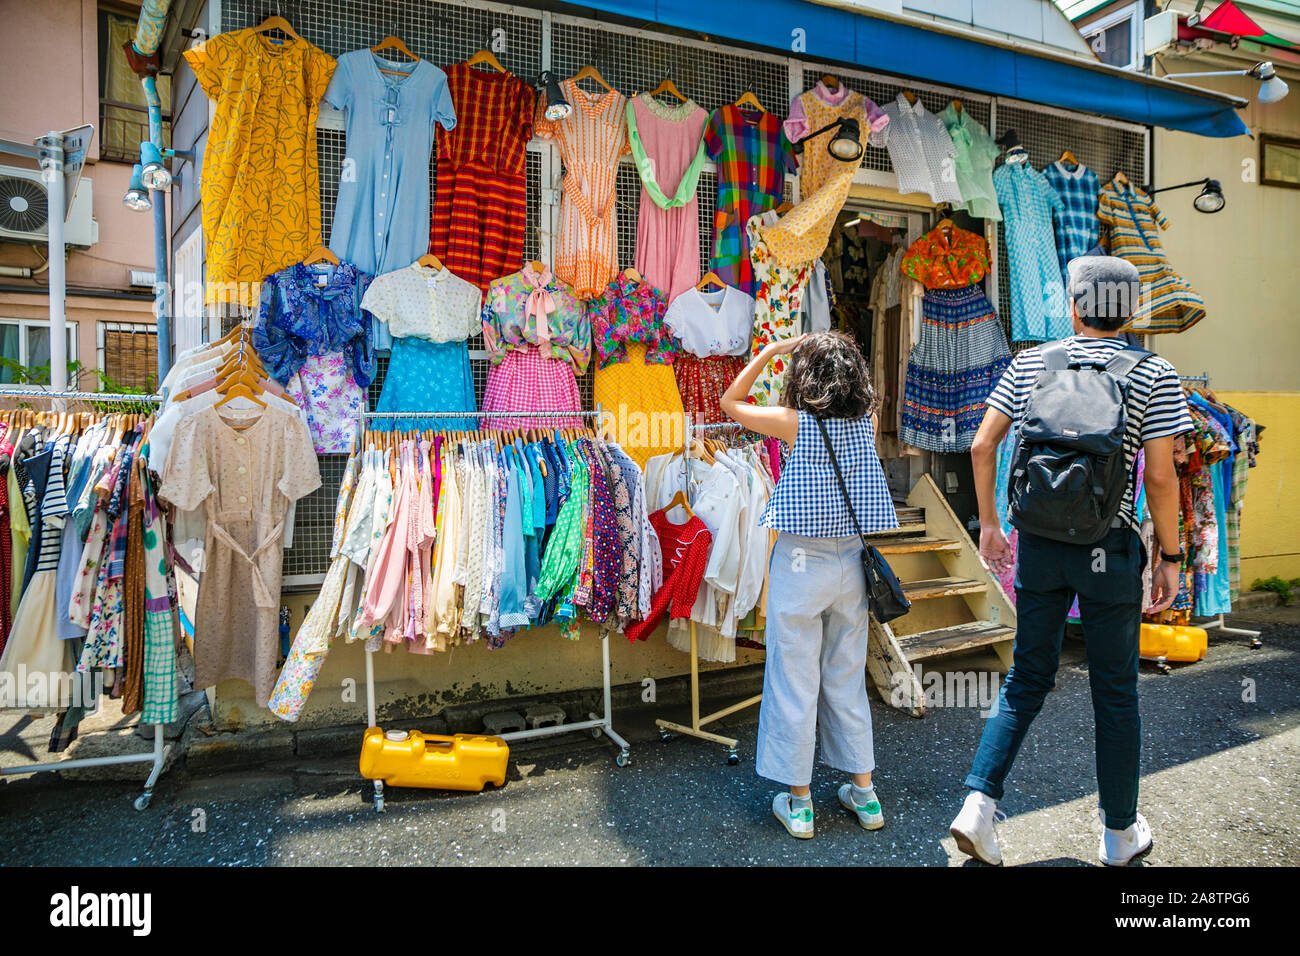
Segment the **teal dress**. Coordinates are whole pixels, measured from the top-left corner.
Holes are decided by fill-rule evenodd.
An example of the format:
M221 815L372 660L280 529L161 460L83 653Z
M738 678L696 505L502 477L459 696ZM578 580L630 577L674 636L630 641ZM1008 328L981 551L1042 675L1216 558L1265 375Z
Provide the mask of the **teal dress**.
M476 412L477 407L466 341L434 342L414 336L393 337L390 358L380 397L375 408L375 412ZM375 419L373 427L382 430L470 430L478 427L477 419Z

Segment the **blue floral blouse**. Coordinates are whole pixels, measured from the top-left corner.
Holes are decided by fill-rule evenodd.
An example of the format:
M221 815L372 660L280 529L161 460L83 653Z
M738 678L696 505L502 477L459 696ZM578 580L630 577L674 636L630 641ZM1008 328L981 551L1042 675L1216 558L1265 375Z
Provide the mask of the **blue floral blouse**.
M347 261L337 266L328 263L298 264L264 278L257 318L252 331L252 343L272 377L284 385L302 368L308 357L342 352L357 385L366 389L376 374L376 361L371 318L361 309L361 300L373 277Z

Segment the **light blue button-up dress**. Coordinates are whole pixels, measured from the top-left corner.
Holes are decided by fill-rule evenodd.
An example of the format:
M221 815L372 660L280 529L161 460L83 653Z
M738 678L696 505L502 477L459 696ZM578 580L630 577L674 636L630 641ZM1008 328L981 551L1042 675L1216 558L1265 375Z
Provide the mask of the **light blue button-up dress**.
M1056 247L1053 219L1065 211L1063 201L1044 176L1025 162L1006 162L993 173L993 182L997 199L1005 220L1006 252L1009 264L1012 341L1052 341L1071 334L1072 326L1064 301L1064 291Z
M365 48L341 55L325 94L326 103L346 113L346 148L328 246L341 260L351 262L364 272L377 275L408 266L428 250L430 222L429 163L433 147L435 123L450 131L456 125L456 115L444 71L424 60L414 64L389 61ZM392 343L385 323L376 322L375 348L388 349ZM386 74L381 69L409 72L408 77Z

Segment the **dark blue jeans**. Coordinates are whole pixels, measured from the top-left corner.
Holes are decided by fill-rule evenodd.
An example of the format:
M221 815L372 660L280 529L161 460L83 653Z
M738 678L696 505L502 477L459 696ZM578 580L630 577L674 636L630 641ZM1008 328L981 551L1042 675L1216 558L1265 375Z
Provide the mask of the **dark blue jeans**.
M1074 596L1078 594L1095 719L1096 768L1100 801L1109 828L1124 829L1135 822L1139 781L1140 721L1137 689L1144 553L1138 535L1130 529L1113 529L1095 545L1068 544L1021 532L1019 539L1016 587L1018 625L1012 666L1000 691L997 714L987 720L966 786L1000 800L1004 782L1030 726L1055 683L1065 622Z

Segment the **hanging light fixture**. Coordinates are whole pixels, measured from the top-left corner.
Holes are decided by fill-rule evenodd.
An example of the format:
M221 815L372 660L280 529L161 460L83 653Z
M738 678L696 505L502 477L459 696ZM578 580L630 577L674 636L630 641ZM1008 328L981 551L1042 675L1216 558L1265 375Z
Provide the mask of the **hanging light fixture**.
M1277 102L1287 95L1290 87L1276 73L1273 62L1263 61L1248 69L1238 70L1180 73L1170 73L1165 75L1170 78L1179 79L1194 77L1245 76L1251 77L1261 82L1257 97L1260 102L1267 104Z
M855 162L860 159L864 151L861 141L861 127L857 118L841 117L804 137L795 144L795 152L802 152L805 143L821 134L834 129L838 132L827 142L827 150L833 158L846 162Z
M538 83L545 90L547 104L544 113L546 120L557 121L567 118L572 112L572 107L565 97L556 78L551 71L545 71L538 77Z
M129 186L123 198L123 205L130 210L139 212L151 210L152 206L150 197L142 182L142 164L135 164Z
M1219 181L1207 178L1158 189L1147 188L1144 191L1151 195L1161 192L1201 185L1202 189L1193 201L1194 208L1200 212L1209 214L1218 212L1224 208L1226 201Z

